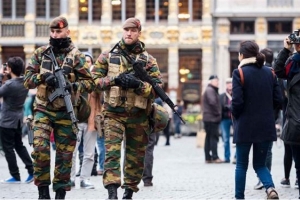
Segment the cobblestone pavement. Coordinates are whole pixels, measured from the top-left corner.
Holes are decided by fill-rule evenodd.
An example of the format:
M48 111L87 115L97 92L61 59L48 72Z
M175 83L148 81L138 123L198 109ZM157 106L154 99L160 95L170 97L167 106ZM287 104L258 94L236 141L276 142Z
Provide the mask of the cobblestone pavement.
M205 164L204 159L204 149L196 147L196 137L190 137L186 136L179 139L171 138L171 146L164 146L165 138L161 136L159 143L155 148L155 156L153 174L154 174L153 187L144 187L142 183L139 186L141 190L132 197L135 199L234 199L234 182L235 164ZM283 177L283 153L284 149L281 143L275 143L273 147L273 157L272 176L278 192L281 199L294 199L298 198L298 190L293 187L289 188L281 188L280 181ZM37 199L38 195L36 186L32 183L28 184L0 184L0 199ZM95 189L80 189L79 183L79 179L76 180L76 187L66 194L66 199L107 199L107 193L102 184L102 176L91 177L91 182L95 185ZM254 190L253 187L257 182L256 175L252 167L252 162L250 161L248 170L245 197L248 199L265 199L266 197L264 190ZM4 157L0 155L0 179L4 179L9 177L6 161ZM21 176L23 180L27 177L27 173L22 162L18 158L18 163L21 172ZM223 145L220 139L218 150L220 158L223 158ZM295 184L295 169L292 167L291 176L291 183ZM121 199L124 190L118 189L118 198ZM32 152L32 147L27 146L29 151ZM51 191L51 197L54 198L55 194ZM234 146L232 148L232 155L235 151ZM53 161L54 152L52 152L52 167ZM23 141L27 144L27 137Z

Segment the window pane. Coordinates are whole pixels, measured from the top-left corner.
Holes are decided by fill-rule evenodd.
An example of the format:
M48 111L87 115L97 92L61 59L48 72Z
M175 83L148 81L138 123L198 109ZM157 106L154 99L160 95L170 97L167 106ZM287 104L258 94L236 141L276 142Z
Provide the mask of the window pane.
M79 20L88 20L88 0L79 0Z
M126 0L126 18L135 17L135 0Z
M102 10L102 1L100 0L93 0L93 8L92 6L93 12L93 20L101 20Z
M281 7L285 6L283 7L289 7L287 6L291 7L293 5L293 1L291 0L268 0L267 4L268 4L269 7Z
M201 78L201 67L202 65L201 60L202 54L200 49L198 50L180 50L179 53L179 65L180 67L179 74L181 78L182 78L186 80L181 82L183 82L193 80L200 80Z
M202 18L202 0L193 0L193 20L201 20Z
M119 4L113 4L112 7L112 19L115 20L121 20L121 3Z
M230 33L233 34L254 34L254 21L232 21L230 27Z
M147 0L146 3L146 20L153 20L154 22L155 16L155 0Z
M168 18L169 11L168 10L169 1L168 0L162 1L164 0L160 0L159 3L159 19L162 20L167 20Z
M292 22L290 21L269 21L268 24L268 33L271 34L276 34L291 33L292 31Z
M179 21L186 21L188 20L190 16L188 10L188 0L180 0L178 3L179 10L179 14L178 15Z
M12 17L12 4L11 0L2 0L3 16L4 17Z
M50 17L55 17L60 15L60 0L51 0L50 5Z
M39 17L46 17L46 0L37 0L36 3L36 16Z
M26 13L26 0L17 0L16 3L16 17L23 17L21 18L25 17Z

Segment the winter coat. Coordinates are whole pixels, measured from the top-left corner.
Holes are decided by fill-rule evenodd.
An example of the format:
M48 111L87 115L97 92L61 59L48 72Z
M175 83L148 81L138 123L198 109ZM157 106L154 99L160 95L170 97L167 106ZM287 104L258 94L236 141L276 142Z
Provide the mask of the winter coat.
M218 88L215 87L210 84L209 84L206 89L203 95L202 104L203 122L220 122L221 120L221 106L218 92Z
M234 143L258 143L268 141L276 141L277 137L275 127L275 122L273 108L281 104L281 96L277 79L269 68L265 66L261 68L257 67L255 58L248 58L242 60L239 67L242 67L244 78L244 83L242 85L239 71L236 68L233 73L232 109L234 133L233 140Z
M281 138L285 143L292 144L300 145L300 88L300 72L290 78L288 76L290 69L285 64L287 60L292 58L295 54L290 57L289 56L291 52L287 49L284 49L280 51L274 63L274 68L276 75L280 78L287 80L287 91L288 101L285 114L286 119L285 122L282 133ZM300 64L298 62L298 67Z

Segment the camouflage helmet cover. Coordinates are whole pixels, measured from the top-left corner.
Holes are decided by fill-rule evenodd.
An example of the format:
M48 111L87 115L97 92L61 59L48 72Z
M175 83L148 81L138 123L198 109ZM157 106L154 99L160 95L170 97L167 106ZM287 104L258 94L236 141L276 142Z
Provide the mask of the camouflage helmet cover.
M155 133L159 132L160 131L164 130L168 123L169 119L169 115L166 109L158 104L157 103L153 103L152 106L153 111L152 114L152 122L153 120L152 127L152 132Z

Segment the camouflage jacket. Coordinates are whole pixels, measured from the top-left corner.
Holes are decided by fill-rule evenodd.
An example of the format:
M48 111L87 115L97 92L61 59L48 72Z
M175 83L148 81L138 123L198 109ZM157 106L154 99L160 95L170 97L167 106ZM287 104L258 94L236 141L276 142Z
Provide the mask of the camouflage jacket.
M102 91L109 90L111 86L115 86L114 77L107 76L109 65L109 51L105 51L100 55L96 61L95 66L92 71L94 79L96 86L96 91ZM148 61L145 67L145 69L152 78L152 80L161 86L162 84L162 80L158 65L155 58L148 53ZM139 88L135 89L135 93L149 99L153 100L156 96L154 91L149 83L143 82ZM133 49L129 52L130 56L136 58L140 53L146 52L144 43L138 41ZM120 64L124 67L124 72L132 70L132 66L129 62L124 62ZM119 43L122 49L126 48L122 40ZM122 61L126 60L122 55Z
M85 55L78 50L74 53L74 59L70 65L72 69L68 69L68 73L73 73L75 78L72 82L78 82L78 90L80 93L85 92L91 92L95 89L95 85L90 72L87 64L85 60ZM44 83L42 79L41 70L43 58L42 54L46 49L49 45L44 45L46 46L42 46L35 50L28 65L25 70L24 86L29 89L35 88ZM54 52L55 57L58 64L61 67L65 70L64 66L62 66L64 62L65 58L72 49L76 47L72 43L67 49L62 49L58 52Z

